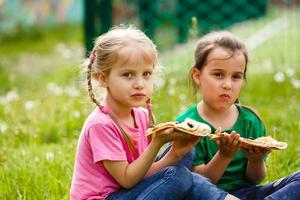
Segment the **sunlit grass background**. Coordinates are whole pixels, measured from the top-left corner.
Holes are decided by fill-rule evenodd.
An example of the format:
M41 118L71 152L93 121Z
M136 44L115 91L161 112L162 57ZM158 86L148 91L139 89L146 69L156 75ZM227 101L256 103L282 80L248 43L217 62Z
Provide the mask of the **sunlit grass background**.
M12 36L1 41L0 50L0 194L0 199L68 199L77 140L84 120L95 106L89 101L80 67L84 53L81 26L65 26L54 30L40 29L34 30L34 36L30 33L23 33L16 37ZM288 23L288 27L269 38L263 43L250 51L251 61L248 68L247 83L240 98L243 104L250 105L256 109L264 120L268 134L288 143L289 147L283 151L275 151L270 154L268 161L268 174L264 182L272 181L300 169L300 160L298 155L300 150L298 135L300 131L300 103L300 26L296 21L300 15L299 10L275 10L266 17L234 26L231 30L245 40L267 24L281 16L286 15ZM156 79L157 88L153 97L154 111L158 122L173 120L185 108L196 102L196 98L189 95L188 72L193 60L193 53L195 41L192 37L190 43L161 52L160 57L162 68L160 74L160 78Z

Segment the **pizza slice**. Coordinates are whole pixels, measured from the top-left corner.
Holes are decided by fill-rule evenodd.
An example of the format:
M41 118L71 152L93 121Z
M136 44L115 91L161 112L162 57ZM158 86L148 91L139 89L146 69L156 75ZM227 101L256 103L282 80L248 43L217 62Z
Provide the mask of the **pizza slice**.
M239 142L241 147L247 147L252 146L257 147L261 147L278 150L286 149L288 145L286 144L288 143L278 141L270 136L265 136L267 137L261 137L254 139L244 138L240 138Z
M152 134L168 128L174 128L175 131L181 132L197 136L207 136L211 131L211 130L210 126L204 123L199 122L189 118L187 118L182 122L171 122L161 123L153 127L148 129L145 134L147 135L151 135Z
M239 142L240 147L244 147L246 148L251 146L254 147L260 147L278 150L286 149L288 145L286 144L288 143L278 141L270 136L265 136L267 137L261 137L254 139L240 137ZM221 139L225 135L229 135L228 133L224 132L223 133L209 134L210 139L214 140L216 141Z

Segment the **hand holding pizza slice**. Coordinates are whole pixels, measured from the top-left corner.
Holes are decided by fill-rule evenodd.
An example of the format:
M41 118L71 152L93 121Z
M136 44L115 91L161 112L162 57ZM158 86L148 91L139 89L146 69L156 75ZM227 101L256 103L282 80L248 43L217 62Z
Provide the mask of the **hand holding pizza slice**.
M210 126L204 123L201 123L192 119L188 118L187 118L182 122L171 122L161 123L153 127L148 129L145 134L148 135L150 135L163 130L170 128L172 128L177 132L186 133L181 135L184 137L185 134L190 135L197 136L201 136L203 137L208 135L211 131L211 130Z
M240 137L239 140L239 146L242 148L255 147L268 149L273 150L279 150L286 149L288 145L286 144L288 143L278 141L270 136L265 136L267 137L261 137L254 139ZM213 140L220 140L224 135L228 135L228 133L224 132L223 133L217 134L209 134L209 137Z

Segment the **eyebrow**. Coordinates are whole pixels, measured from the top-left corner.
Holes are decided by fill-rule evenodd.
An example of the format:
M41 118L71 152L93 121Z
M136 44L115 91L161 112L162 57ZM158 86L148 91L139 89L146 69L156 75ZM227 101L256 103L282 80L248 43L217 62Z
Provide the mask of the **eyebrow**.
M215 69L210 70L213 72L226 71L224 69L217 68ZM244 72L239 71L235 71L232 73L244 74Z

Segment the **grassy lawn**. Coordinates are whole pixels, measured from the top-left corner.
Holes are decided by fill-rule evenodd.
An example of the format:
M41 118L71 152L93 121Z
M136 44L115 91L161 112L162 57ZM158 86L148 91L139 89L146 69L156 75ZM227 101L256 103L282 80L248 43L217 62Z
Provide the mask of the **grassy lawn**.
M67 199L72 175L74 158L77 141L84 120L94 106L89 100L80 67L83 53L81 27L74 27L62 27L56 30L36 30L37 38L25 34L21 37L11 38L1 42L0 49L0 192L0 199ZM290 11L274 10L266 17L234 26L231 30L244 39L246 39L269 22L285 14L289 23L287 29L276 34L250 52L251 58L247 82L241 97L242 103L253 106L260 114L264 120L268 134L288 143L289 147L283 151L274 151L268 158L268 173L265 182L277 179L299 169L300 161L298 155L300 148L298 137L300 130L299 116L300 112L300 54L300 27L296 20L300 14L299 9ZM197 97L190 97L187 79L189 69L192 64L194 40L185 45L160 53L161 66L160 78L156 80L157 88L153 97L154 111L159 122L173 120L185 108L196 102Z

